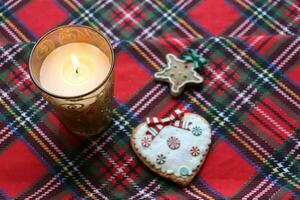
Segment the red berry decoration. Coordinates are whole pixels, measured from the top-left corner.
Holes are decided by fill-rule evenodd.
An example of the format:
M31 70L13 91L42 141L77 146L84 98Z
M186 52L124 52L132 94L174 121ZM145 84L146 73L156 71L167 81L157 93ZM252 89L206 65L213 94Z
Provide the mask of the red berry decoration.
M193 146L190 150L190 154L193 156L198 156L200 154L200 150L197 146Z
M175 150L179 148L180 146L180 140L176 137L172 136L168 138L167 143L170 149Z

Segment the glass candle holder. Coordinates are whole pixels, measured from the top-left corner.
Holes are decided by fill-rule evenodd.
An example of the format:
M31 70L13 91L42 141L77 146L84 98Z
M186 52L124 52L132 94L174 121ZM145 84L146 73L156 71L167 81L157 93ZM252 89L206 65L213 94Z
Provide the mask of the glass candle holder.
M72 132L76 134L87 136L98 134L107 128L111 121L113 96L114 80L114 56L113 49L107 37L100 32L87 26L77 25L69 25L56 28L47 33L37 42L32 51L30 56L29 63L30 76L35 85L41 90L43 96L49 103L62 123ZM92 90L76 96L70 96L58 95L52 92L47 91L41 84L40 73L43 62L51 52L57 48L70 43L85 43L93 45L103 52L108 58L110 65L109 71L103 81Z

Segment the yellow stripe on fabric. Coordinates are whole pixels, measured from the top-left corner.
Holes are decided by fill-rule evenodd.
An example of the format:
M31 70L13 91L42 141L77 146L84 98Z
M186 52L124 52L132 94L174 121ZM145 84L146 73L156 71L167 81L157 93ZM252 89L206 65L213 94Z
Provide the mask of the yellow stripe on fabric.
M79 10L77 8L77 7L68 0L65 0L65 4L66 3L75 11Z
M4 17L2 13L0 13L0 18L2 18L3 23L7 24L10 28L12 28L15 33L19 36L20 36L23 41L26 42L30 42L30 40L19 30L17 28L9 19Z
M27 126L20 120L20 116L19 116L10 108L8 104L6 104L4 100L0 98L0 102L8 112L12 114L15 118L18 123L26 130L27 130L30 135L54 160L55 162L59 164L59 165L70 177L74 179L74 182L76 182L78 186L79 187L88 195L93 199L97 199L95 196L84 187L80 183L73 174L69 171L67 167L65 167L63 163L61 161L49 148L40 138L38 138L36 134Z
M249 56L235 44L232 42L228 40L223 40L232 47L242 55L240 56L243 56L248 59L250 63L257 67L259 69L264 73L268 75L268 79L269 78L275 82L276 84L280 86L293 97L300 101L300 96L298 96L295 92L291 90L283 84L283 83L272 76L269 76L265 70L253 59Z
M72 2L68 0L64 1L76 12L79 14L79 18L80 17L89 23L89 25L93 27L93 28L97 28L97 26L94 22L90 21L88 17L79 10L77 6L72 3Z
M115 111L113 111L114 114L118 116L121 120L125 122L124 124L130 128L130 130L133 130L135 127L132 126L129 122L125 120L124 116Z
M245 3L240 0L237 0L237 2L247 9L248 8L252 13L256 13L255 12L260 16L263 16L259 14L256 10L252 9L250 5L249 6ZM270 21L265 18L261 17L262 18L258 18L263 21L267 24L272 28L279 32L280 34L282 31L280 29L276 28L276 26L270 23Z
M170 9L167 8L164 4L160 3L157 4L172 16L179 22L183 25L189 30L190 30L190 32L194 34L194 36L198 38L202 38L202 35L200 34L195 30L187 23L181 18L176 15L176 14L171 12Z
M184 26L188 29L193 33L194 33L195 37L198 38L202 38L204 37L195 30L187 23L181 18L180 18L176 16L176 19L180 22L182 23L180 24L186 25Z
M202 192L193 184L192 183L190 187L198 194L210 200L214 200L214 198Z
M145 54L147 53L145 53L139 48L137 44L133 43L131 43L131 46L139 52L141 56L145 58L154 68L158 70L162 68L154 62L153 61L150 57Z
M246 142L241 138L234 132L233 131L229 131L230 134L244 146L254 155L260 160L263 162L266 162L266 158L265 158L260 154L252 147Z
M295 97L299 102L300 100L300 96L296 95L298 94L296 93L288 88L288 87L281 82L274 78L275 77L270 77L273 78L276 82L276 83L291 94L291 96Z
M23 41L28 42L30 42L30 40L18 29L17 28L15 25L8 20L5 22L5 23L13 29L15 33L19 35L23 40Z
M300 189L300 185L295 182L291 181L288 177L285 177L283 173L279 173L279 172L276 167L275 167L268 162L265 162L267 163L263 163L266 164L269 168L269 169L273 171L273 172L279 176L287 182L292 185L298 189Z

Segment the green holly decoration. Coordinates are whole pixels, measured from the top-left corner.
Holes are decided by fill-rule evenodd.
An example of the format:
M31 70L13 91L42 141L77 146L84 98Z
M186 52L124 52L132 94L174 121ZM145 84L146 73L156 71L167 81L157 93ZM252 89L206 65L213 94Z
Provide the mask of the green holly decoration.
M187 47L188 54L182 56L183 60L185 60L187 62L193 62L194 66L195 71L196 69L200 69L200 67L201 67L206 63L206 59L198 55L195 50L188 48ZM203 72L203 69L200 71Z

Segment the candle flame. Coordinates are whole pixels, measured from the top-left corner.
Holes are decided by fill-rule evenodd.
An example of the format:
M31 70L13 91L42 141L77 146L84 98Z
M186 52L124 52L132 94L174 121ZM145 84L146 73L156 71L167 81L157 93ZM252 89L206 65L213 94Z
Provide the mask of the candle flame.
M78 73L78 71L80 64L78 59L76 55L72 54L71 53L71 57L72 65L73 69L77 72L75 73Z

